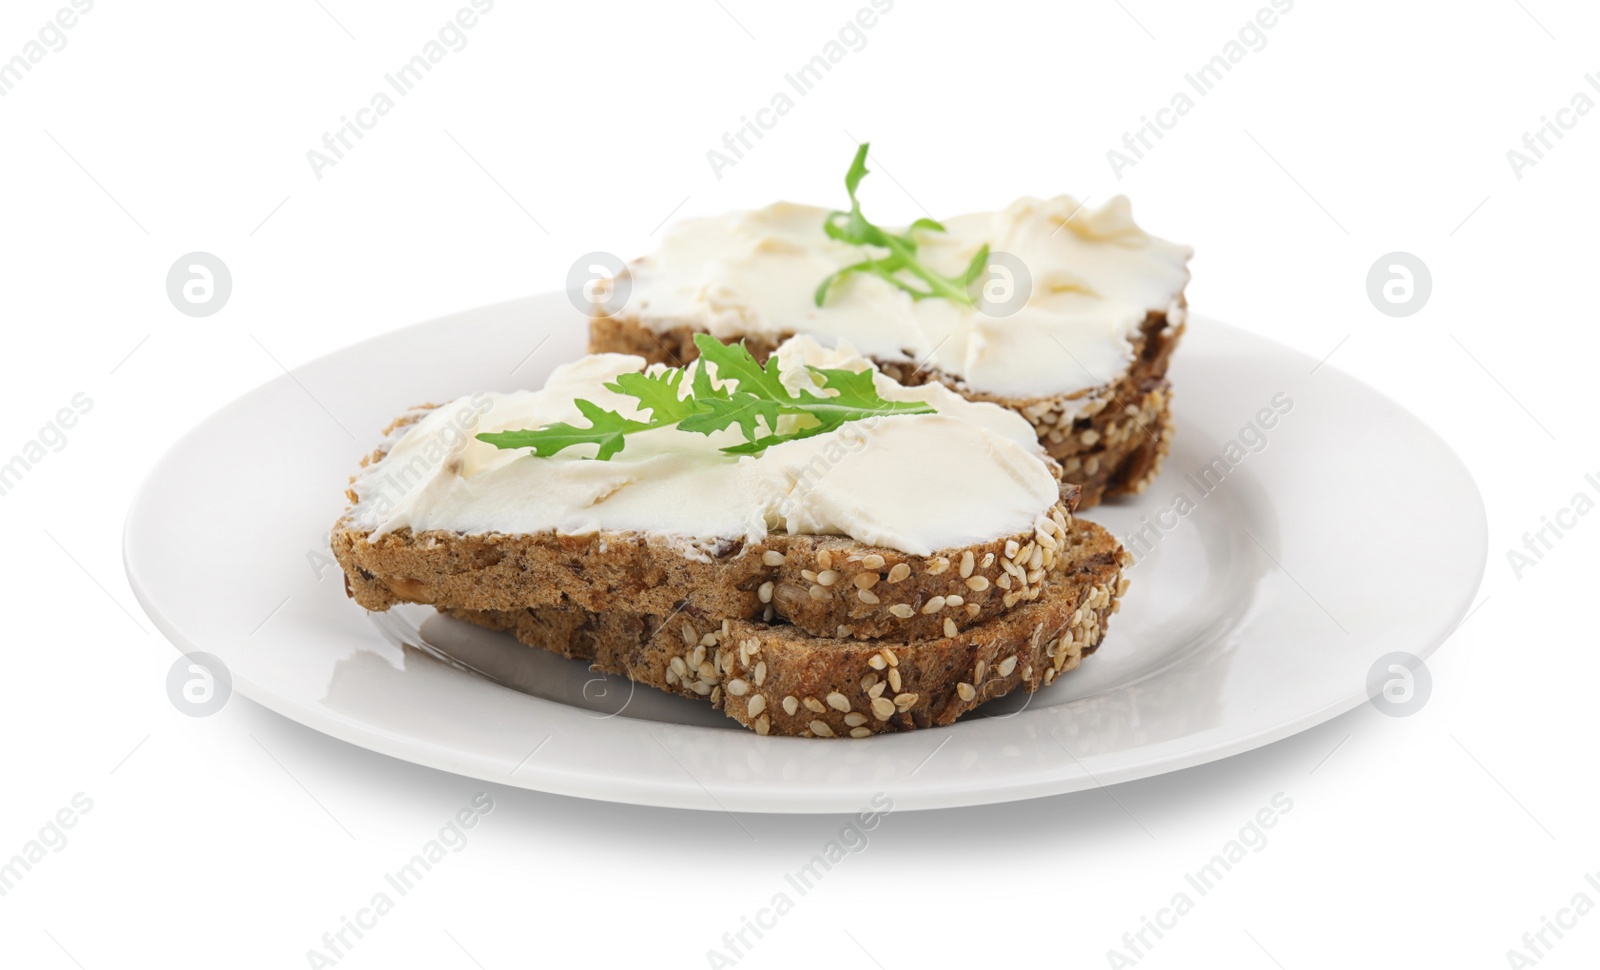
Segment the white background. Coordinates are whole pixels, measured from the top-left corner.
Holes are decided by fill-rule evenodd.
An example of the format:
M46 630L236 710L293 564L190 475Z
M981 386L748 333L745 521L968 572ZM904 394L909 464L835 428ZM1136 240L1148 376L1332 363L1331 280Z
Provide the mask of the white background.
M1489 510L1490 555L1478 613L1432 658L1432 700L1405 720L1364 707L1300 736L1223 763L1102 791L983 809L893 815L739 966L903 967L1008 961L1095 968L1279 791L1295 805L1256 852L1138 965L1153 967L1506 966L1522 935L1568 904L1600 862L1594 826L1595 569L1600 516L1590 516L1518 580L1504 554L1600 474L1593 422L1597 112L1517 179L1505 154L1600 72L1594 6L1537 0L1465 4L1298 0L1249 55L1119 182L1105 156L1265 4L1254 2L895 3L854 51L719 181L705 155L829 40L866 0L783 6L728 0L582 5L499 2L444 61L320 181L305 157L466 2L99 3L0 102L0 270L5 351L0 457L15 453L79 391L94 408L0 503L9 622L0 710L0 857L16 851L80 791L94 801L69 838L0 900L0 964L17 967L306 966L306 955L483 785L356 750L238 700L207 720L177 713L162 686L174 653L134 604L119 563L121 520L136 484L177 435L244 390L327 351L423 318L560 286L574 258L593 249L637 256L666 218L789 199L835 204L854 136L875 144L869 209L885 223L995 206L1021 194L1130 195L1145 226L1196 247L1191 306L1303 350L1382 388L1438 429L1476 473ZM495 788L493 811L454 855L338 965L508 968L552 963L694 967L839 829L842 818L742 816L754 842L726 814L639 809ZM163 280L179 255L212 251L232 267L233 297L217 316L193 320L168 303ZM1379 314L1365 294L1368 267L1395 249L1417 254L1433 271L1431 302L1403 320ZM0 60L20 52L65 0L10 0L0 12ZM1595 966L1600 914L1587 915L1537 966ZM1371 581L1410 583L1406 561L1372 562ZM229 523L196 521L175 528L214 530L225 571ZM1372 467L1371 488L1405 488Z

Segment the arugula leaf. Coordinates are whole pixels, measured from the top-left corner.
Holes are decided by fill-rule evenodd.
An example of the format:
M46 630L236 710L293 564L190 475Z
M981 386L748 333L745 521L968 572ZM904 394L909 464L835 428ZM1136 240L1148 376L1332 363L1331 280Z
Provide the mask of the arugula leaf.
M604 385L609 390L638 399L640 411L651 411L653 425L678 421L694 413L697 404L693 397L685 399L680 396L680 386L685 373L682 369L669 369L657 373L631 372L618 375L614 382Z
M878 247L889 251L887 256L864 260L842 268L823 279L813 294L815 305L822 307L832 287L850 274L867 273L880 277L918 300L938 297L962 306L974 306L977 302L968 290L986 267L990 247L985 243L960 276L947 278L921 262L917 255L918 244L913 235L918 232L946 232L945 226L930 218L918 218L903 234L895 235L871 223L862 212L856 191L868 170L865 165L870 143L861 143L844 180L851 203L849 211L833 211L825 218L823 229L828 238L854 245ZM903 272L926 284L925 290L903 278Z
M701 333L694 338L701 357L689 379L690 394L681 395L688 368L669 368L651 372L620 374L606 389L638 400L637 410L650 413L650 421L633 420L583 399L574 404L591 425L587 429L563 422L541 428L480 434L478 439L505 449L532 448L537 457L550 457L571 446L597 444L596 460L608 460L624 448L626 435L673 425L680 431L710 435L737 425L745 440L721 450L730 455L759 455L770 446L834 431L846 423L886 414L927 414L935 410L922 401L888 401L878 394L872 371L808 368L822 394L809 389L793 393L784 384L776 358L759 364L742 343L729 345ZM780 431L781 417L796 417Z
M505 449L531 447L538 457L549 457L571 446L590 443L599 445L597 460L607 460L623 448L625 435L652 427L647 424L627 419L618 413L581 399L574 402L581 414L591 422L591 428L582 428L563 422L533 430L521 430L479 434L478 439Z

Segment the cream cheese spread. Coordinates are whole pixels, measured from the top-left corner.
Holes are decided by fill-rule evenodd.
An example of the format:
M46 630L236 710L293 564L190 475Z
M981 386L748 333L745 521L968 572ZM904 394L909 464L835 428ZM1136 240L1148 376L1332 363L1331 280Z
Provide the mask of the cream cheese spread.
M882 360L910 360L936 368L977 392L1020 398L1067 396L1114 381L1132 363L1132 338L1149 312L1166 312L1173 324L1181 323L1191 249L1150 236L1135 223L1128 200L1120 195L1095 209L1062 195L1048 200L1025 197L998 211L960 216L943 221L948 233L918 231L919 257L939 273L959 275L983 244L1017 259L1030 278L1020 307L1005 299L1006 286L1019 287L1017 279L997 281L990 312L937 298L917 300L879 277L852 273L833 288L820 309L812 299L819 283L837 269L883 253L831 239L822 231L828 209L782 202L757 210L686 220L669 229L658 251L630 265L631 297L621 312L656 330L687 325L726 340L751 335L806 334L831 347L847 340L863 355Z
M774 445L758 456L731 456L719 450L744 440L736 426L709 436L666 427L629 435L624 449L607 461L592 460L594 445L575 446L550 457L537 457L528 449L502 449L474 438L481 433L534 428L564 421L585 426L573 401L579 397L637 420L636 400L604 388L620 374L646 369L642 357L601 353L558 367L542 390L479 394L430 410L387 442L385 457L363 469L351 486L358 500L350 516L376 538L391 531L524 534L552 531L562 534L636 531L682 538L688 551L715 539L758 539L770 532L837 535L918 555L1030 531L1049 513L1060 493L1031 426L1019 414L992 404L970 401L940 385L905 387L878 373L874 381L883 399L926 401L936 413L890 415L847 423L836 431ZM806 366L862 370L871 364L844 340L831 347L809 337L795 337L776 351L785 384L792 389L817 387Z

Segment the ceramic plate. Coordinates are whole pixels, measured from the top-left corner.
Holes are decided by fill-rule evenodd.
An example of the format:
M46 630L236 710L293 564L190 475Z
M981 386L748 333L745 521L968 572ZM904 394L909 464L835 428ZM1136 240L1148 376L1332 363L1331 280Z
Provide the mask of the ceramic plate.
M1486 564L1486 516L1473 480L1449 448L1404 409L1334 368L1220 322L1194 318L1172 364L1178 435L1161 477L1141 496L1089 512L1136 552L1129 591L1100 651L1049 689L992 703L946 728L843 741L758 737L703 704L653 691L413 606L370 616L348 600L326 544L348 477L390 419L412 405L488 390L539 387L554 366L584 353L585 323L561 293L479 309L407 328L327 356L249 393L193 429L158 464L134 501L125 532L125 561L134 592L155 623L183 652L206 651L226 662L235 692L317 730L384 754L486 781L590 798L670 807L759 812L853 812L889 791L898 810L994 803L1097 787L1202 764L1284 738L1362 704L1373 663L1392 652L1426 657L1465 614Z

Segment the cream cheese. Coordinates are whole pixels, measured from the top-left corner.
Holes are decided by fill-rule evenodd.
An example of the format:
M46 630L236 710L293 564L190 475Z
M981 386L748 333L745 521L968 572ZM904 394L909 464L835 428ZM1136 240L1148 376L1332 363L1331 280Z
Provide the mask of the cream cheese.
M1032 530L1058 499L1058 489L1030 425L1016 413L992 404L969 401L938 384L907 388L878 373L874 383L885 399L927 401L935 414L895 415L849 423L834 432L775 445L756 458L725 455L720 449L744 440L736 427L708 436L668 427L629 435L625 449L607 461L593 461L594 445L574 447L544 459L526 449L504 450L475 439L476 434L537 427L563 421L586 425L573 402L578 397L638 419L635 400L603 388L619 374L646 369L642 357L601 353L558 367L542 390L482 394L435 408L389 442L386 457L364 469L351 486L359 500L350 515L375 538L395 530L517 534L637 531L680 537L689 553L710 539L758 539L770 532L840 535L918 555ZM806 366L867 370L871 364L845 341L831 349L808 337L795 337L776 352L785 383L793 389L815 387Z
M943 222L949 233L919 232L919 253L926 263L946 275L959 275L983 244L1018 258L1032 279L1025 304L1000 316L940 299L917 300L875 275L853 274L836 286L820 309L812 298L817 285L836 269L882 253L830 239L822 232L827 209L782 202L761 209L682 221L669 229L659 250L631 265L632 295L624 313L657 330L688 324L726 340L747 335L807 334L832 347L845 339L870 358L923 362L957 378L974 391L1010 397L1062 396L1108 384L1132 363L1131 339L1149 311L1180 312L1192 249L1150 236L1135 224L1128 199L1119 196L1094 209L1060 195L1048 200L1025 197L998 211L960 216Z

